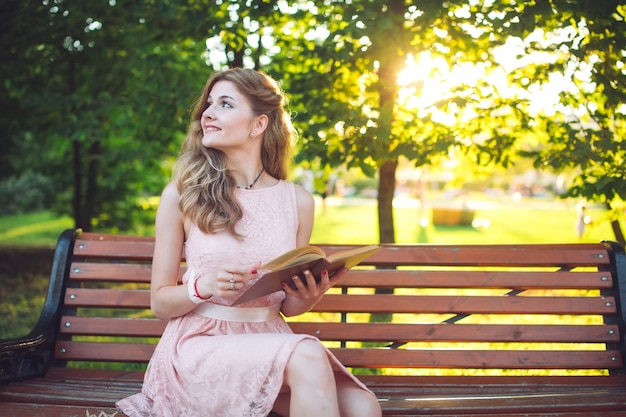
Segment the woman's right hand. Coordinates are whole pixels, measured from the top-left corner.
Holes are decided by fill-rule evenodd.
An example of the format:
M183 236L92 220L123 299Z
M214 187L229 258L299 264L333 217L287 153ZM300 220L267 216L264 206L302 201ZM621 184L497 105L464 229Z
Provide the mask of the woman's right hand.
M197 282L198 295L203 298L207 299L213 296L223 298L228 297L245 287L246 282L257 277L257 271L261 264L259 263L247 268L239 266L229 265L200 277Z

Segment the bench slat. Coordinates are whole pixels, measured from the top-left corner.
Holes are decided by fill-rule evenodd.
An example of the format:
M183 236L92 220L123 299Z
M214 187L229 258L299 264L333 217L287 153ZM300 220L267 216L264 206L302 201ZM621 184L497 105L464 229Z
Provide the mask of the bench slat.
M40 404L8 403L3 403L3 417L104 417L119 416L119 411L115 407L111 407L111 402L108 402L106 407L95 405L90 403L85 405L74 405Z
M445 324L406 324L384 323L309 323L289 322L291 327L295 333L303 333L315 335L322 340L371 341L393 341L400 342L404 341L443 342L509 342L584 343L614 343L620 340L619 332L617 326L612 325L582 326L568 325L517 325Z
M499 390L505 389L509 392L521 392L569 391L577 389L597 389L595 388L626 390L626 386L623 375L581 375L571 376L545 375L541 376L533 375L526 375L522 377L513 375L504 376L448 375L442 376L430 375L426 378L422 375L381 375L363 374L358 377L367 385L376 386L379 391L383 393L387 390L394 393L400 394L404 392L404 396L410 396L414 387L419 386L425 392L429 391L462 396L471 392L475 392L475 386L487 390ZM63 370L63 374L73 369Z
M548 416L557 415L563 417L583 416L587 417L600 416L605 417L619 415L619 412L610 413L610 410L626 409L626 389L574 389L570 391L558 390L545 391L541 392L523 391L516 393L504 392L496 390L483 390L463 396L459 395L449 395L429 391L403 398L399 395L392 395L385 403L385 410L393 414L420 415L459 415L480 416L493 415L502 416L506 413L521 413L512 415L523 416Z
M579 244L575 245L561 244L497 245L428 245L382 245L383 249L364 262L365 265L443 265L517 266L523 265L532 266L608 266L610 262L606 249L601 244ZM153 238L145 237L83 233L76 242L74 252L76 256L95 258L109 257L139 260L151 260L154 248ZM338 251L352 248L357 245L318 245L329 254Z
M351 287L416 288L479 288L512 289L611 289L613 284L611 274L607 271L577 272L558 271L552 272L522 272L492 271L417 271L395 270L374 270L354 269L341 280L339 287ZM98 263L74 262L70 271L70 279L80 281L133 282L150 283L151 266L147 264L115 263ZM185 268L181 267L180 276L184 273Z
M58 341L56 345L56 357L61 360L72 361L135 362L148 362L155 348L155 344L145 343L140 343L86 342Z
M453 266L457 267L465 265L480 266L557 266L568 267L591 266L607 266L611 263L607 251L601 244L579 244L575 245L563 244L492 245L463 245L459 246L451 245L383 245L383 248L365 261L366 265L394 266L399 265L426 265ZM353 247L353 245L320 245L328 254Z
M413 340L447 342L527 342L580 343L617 343L620 339L618 327L614 325L506 325L456 324L421 324L371 323L327 323L289 322L290 326L294 332L316 335L319 339L329 341L409 341ZM155 319L136 319L65 316L61 320L60 333L65 334L110 336L159 337L162 333L167 321Z
M81 239L76 241L74 249L74 255L79 258L91 258L95 259L104 258L118 258L126 260L139 261L150 261L152 257L154 249L154 240L149 238L143 238L125 239L121 237L113 240L108 236L102 240L87 240Z
M487 314L611 314L616 312L615 300L611 297L515 297L503 296L499 297L477 296L428 296L368 295L343 295L327 294L313 307L312 311L334 312L387 313L412 313L418 310L422 313L444 314L449 313L462 314L466 313Z
M2 398L9 401L15 398L22 397L26 397L31 401L35 403L63 404L69 402L76 405L83 404L88 405L94 403L89 397L94 397L93 393L104 391L95 396L101 400L99 405L104 406L109 405L120 399L119 395L124 392L120 387L116 387L116 393L111 393L103 389L109 385L93 383L92 381L84 380L82 384L66 382L68 388L74 384L74 389L68 389L66 394L63 398L59 398L52 390L56 384L53 382L40 379L27 384L16 383L9 393L3 393ZM136 393L129 390L128 395Z
M439 314L453 313L460 314L468 313L481 314L583 314L587 315L612 314L617 312L614 297L515 297L503 296L499 297L477 296L413 296L383 295L346 295L328 294L311 310L321 312L400 313L414 313L419 305L419 312ZM68 306L82 307L149 308L149 290L119 290L70 288L66 291L65 302Z
M151 265L147 264L113 263L92 263L74 262L70 270L70 279L77 281L94 281L117 282L134 282L149 283L151 278Z
M146 309L150 308L150 290L130 290L108 289L95 289L73 288L68 288L65 297L65 305L73 307L90 307L121 308Z
M366 288L371 287L394 288L469 288L518 289L605 289L612 288L613 282L610 272L604 271L582 272L557 271L551 272L487 271L426 271L353 269L343 277L337 286L344 287Z
M519 369L611 369L622 368L621 358L618 351L546 351L518 350L427 350L387 349L384 358L376 348L354 348L348 349L332 348L330 349L345 366L369 368L379 367L396 368L465 368L488 369L506 368ZM148 362L154 350L154 344L81 342L58 341L56 349L58 358L66 360L79 361Z
M493 369L503 368L520 369L609 369L622 368L621 359L618 351L547 351L513 350L425 350L392 349L383 358L378 349L361 348L363 349L331 349L341 362L348 367L359 367L372 368L376 367L403 368L411 367L426 368L460 368Z
M61 320L60 333L71 335L89 335L112 336L149 337L160 337L167 323L163 320L143 318L110 318L94 317L72 316L63 316Z

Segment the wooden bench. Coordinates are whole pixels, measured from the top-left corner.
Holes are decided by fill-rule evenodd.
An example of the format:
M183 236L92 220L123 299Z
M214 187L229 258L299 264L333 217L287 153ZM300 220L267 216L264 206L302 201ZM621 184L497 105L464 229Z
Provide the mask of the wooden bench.
M386 416L424 415L435 416L626 416L626 379L624 363L626 356L626 257L622 247L613 243L592 244L507 245L386 245L361 269L354 269L311 312L290 322L295 332L314 334L330 346L338 358L377 393ZM149 314L149 287L153 238L75 232L70 230L61 235L56 250L50 284L41 318L29 336L0 342L0 416L59 416L102 417L115 415L114 401L140 391L144 368L166 323ZM349 246L320 245L329 253Z

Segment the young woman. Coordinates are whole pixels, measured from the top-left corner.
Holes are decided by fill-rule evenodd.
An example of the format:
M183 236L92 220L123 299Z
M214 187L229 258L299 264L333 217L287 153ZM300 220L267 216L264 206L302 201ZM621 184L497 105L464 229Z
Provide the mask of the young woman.
M258 267L292 248L308 244L313 226L314 200L305 189L286 180L289 152L295 133L285 108L285 99L276 82L265 74L250 69L229 69L210 78L194 111L188 133L175 169L174 179L163 191L156 218L156 237L151 287L151 306L155 316L169 321L146 371L142 392L119 401L116 406L128 416L156 416L177 417L268 416L272 411L285 417L380 417L381 411L375 396L343 367L330 352L313 336L293 334L283 318L308 311L345 271L338 272L331 279L325 270L319 282L308 272L294 278L296 289L286 286L283 290L234 307L227 305L260 277ZM184 253L188 269L182 279L183 285L177 285L180 263Z

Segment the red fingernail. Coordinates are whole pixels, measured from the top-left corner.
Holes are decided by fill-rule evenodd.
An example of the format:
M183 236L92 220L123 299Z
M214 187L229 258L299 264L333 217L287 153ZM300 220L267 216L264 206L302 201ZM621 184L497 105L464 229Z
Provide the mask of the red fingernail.
M258 271L255 269L254 268L251 272L251 274L257 274Z

